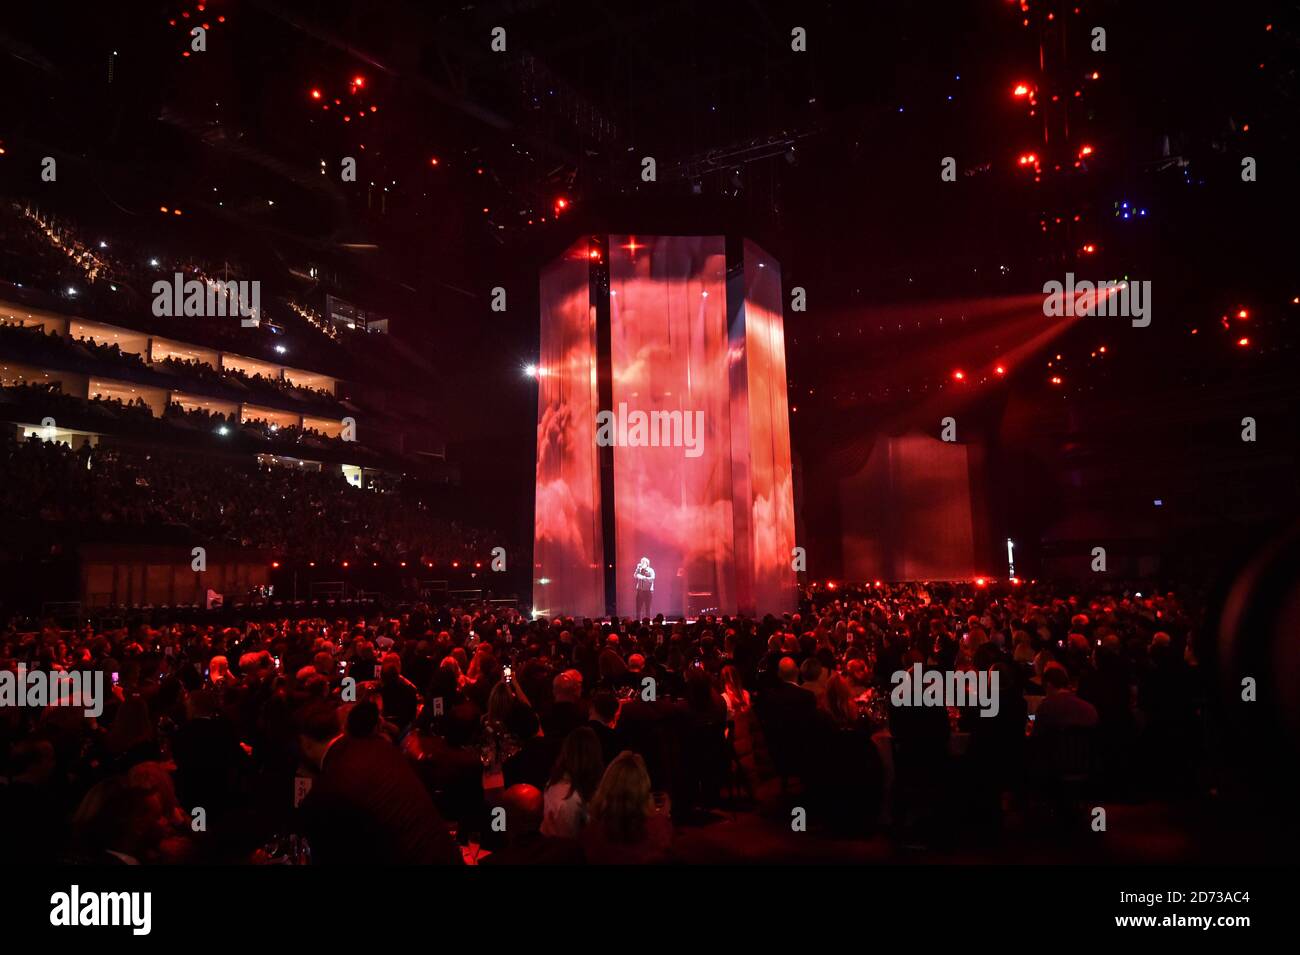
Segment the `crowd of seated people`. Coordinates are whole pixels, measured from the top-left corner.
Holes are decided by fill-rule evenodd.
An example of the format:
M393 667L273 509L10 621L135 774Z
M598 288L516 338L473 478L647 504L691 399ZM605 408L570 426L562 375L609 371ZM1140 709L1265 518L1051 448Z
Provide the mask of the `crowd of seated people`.
M343 414L343 409L328 390L295 385L284 379L268 377L260 374L248 375L236 369L217 369L203 361L170 356L150 365L138 354L123 351L117 343L98 342L83 336L72 341L55 332L46 333L41 326L25 326L16 322L0 321L0 345L7 346L6 351L28 361L38 363L50 358L81 359L88 357L124 370L147 371L155 367L181 372L187 377L216 384L237 383L260 391L267 397L284 395L310 401L329 412Z
M42 326L28 326L16 321L0 319L0 345L5 346L6 352L31 361L39 361L46 357L80 358L91 357L100 363L138 370L148 367L139 355L122 351L117 343L98 342L83 336L70 340L55 332L46 333Z
M191 410L186 412L178 402L171 402L160 417L154 415L151 406L139 397L129 401L97 395L86 400L65 394L59 382L21 382L0 388L0 405L12 405L4 414L9 421L39 421L51 416L64 425L110 431L121 430L170 440L178 437L175 428L183 428L190 436L203 430L215 435L231 434L238 425L239 433L255 437L255 449L287 454L301 454L305 448L347 450L361 463L368 464L375 460L371 449L346 441L342 433L331 437L316 428L301 425L279 426L263 418L250 418L238 423L222 413ZM116 426L108 427L101 419L109 411Z
M123 529L168 525L184 526L207 541L264 549L290 560L335 561L348 558L450 561L487 558L491 548L489 535L438 516L413 486L382 491L358 489L347 482L342 473L224 461L218 468L205 459L161 452L84 446L74 452L67 445L35 440L19 442L10 434L0 444L0 512L31 519L112 526Z
M1156 767L1142 778L1181 786L1198 742L1199 683L1184 610L1173 594L1075 596L1042 585L1001 592L968 584L882 586L777 617L704 617L696 621L539 619L489 606L411 606L357 620L299 619L219 629L195 624L16 633L0 635L0 665L116 673L104 714L93 721L65 708L0 712L0 794L7 817L28 819L7 846L72 861L394 863L649 863L674 861L681 831L724 805L744 805L776 781L819 831L835 836L956 825L998 824L1008 805L1087 775ZM895 673L914 666L1000 674L1000 706L994 719L941 707L911 709L888 701ZM1060 743L1088 740L1097 768L1060 765ZM788 811L766 825L789 830ZM201 807L207 828L190 824Z
M245 279L245 269L236 263L232 272L232 252L223 252L219 263L193 254L168 255L152 235L133 237L121 224L106 230L107 240L89 238L90 231L83 224L24 205L0 203L0 279L63 296L69 287L79 289L78 299L102 312L122 312L150 298L152 284L160 278L170 280L175 272L204 281ZM274 320L320 345L339 341L339 331L307 307L290 298L274 313ZM205 323L205 331L235 341L249 342L248 332L240 327Z

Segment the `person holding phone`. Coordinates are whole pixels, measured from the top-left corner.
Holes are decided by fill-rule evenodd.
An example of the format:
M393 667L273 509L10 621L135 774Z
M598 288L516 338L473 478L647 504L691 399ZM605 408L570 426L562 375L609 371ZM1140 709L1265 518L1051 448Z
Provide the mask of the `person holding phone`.
M635 615L639 620L649 616L654 590L655 572L650 563L649 558L642 556L635 569L634 574L636 592L635 605Z

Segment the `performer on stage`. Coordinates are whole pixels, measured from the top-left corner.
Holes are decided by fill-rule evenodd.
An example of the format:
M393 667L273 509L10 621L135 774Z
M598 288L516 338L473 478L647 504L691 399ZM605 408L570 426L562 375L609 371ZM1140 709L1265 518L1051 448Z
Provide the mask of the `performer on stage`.
M642 557L638 563L635 570L636 604L636 619L642 619L649 616L654 588L655 570L650 566L649 557Z

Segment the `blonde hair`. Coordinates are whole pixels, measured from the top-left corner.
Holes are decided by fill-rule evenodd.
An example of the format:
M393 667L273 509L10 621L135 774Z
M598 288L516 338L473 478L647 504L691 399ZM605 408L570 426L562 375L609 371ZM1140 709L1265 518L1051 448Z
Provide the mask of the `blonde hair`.
M604 835L611 843L634 844L645 838L647 819L651 811L651 781L641 755L626 749L618 755L606 769L591 803L591 821L602 829Z

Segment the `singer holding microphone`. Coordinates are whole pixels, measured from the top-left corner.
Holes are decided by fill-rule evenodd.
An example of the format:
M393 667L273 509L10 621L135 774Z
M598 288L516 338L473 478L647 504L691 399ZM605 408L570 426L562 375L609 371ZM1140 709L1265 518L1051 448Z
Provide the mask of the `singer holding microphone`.
M636 594L635 603L637 620L649 617L654 588L655 570L650 566L649 557L642 557L638 563L634 573Z

